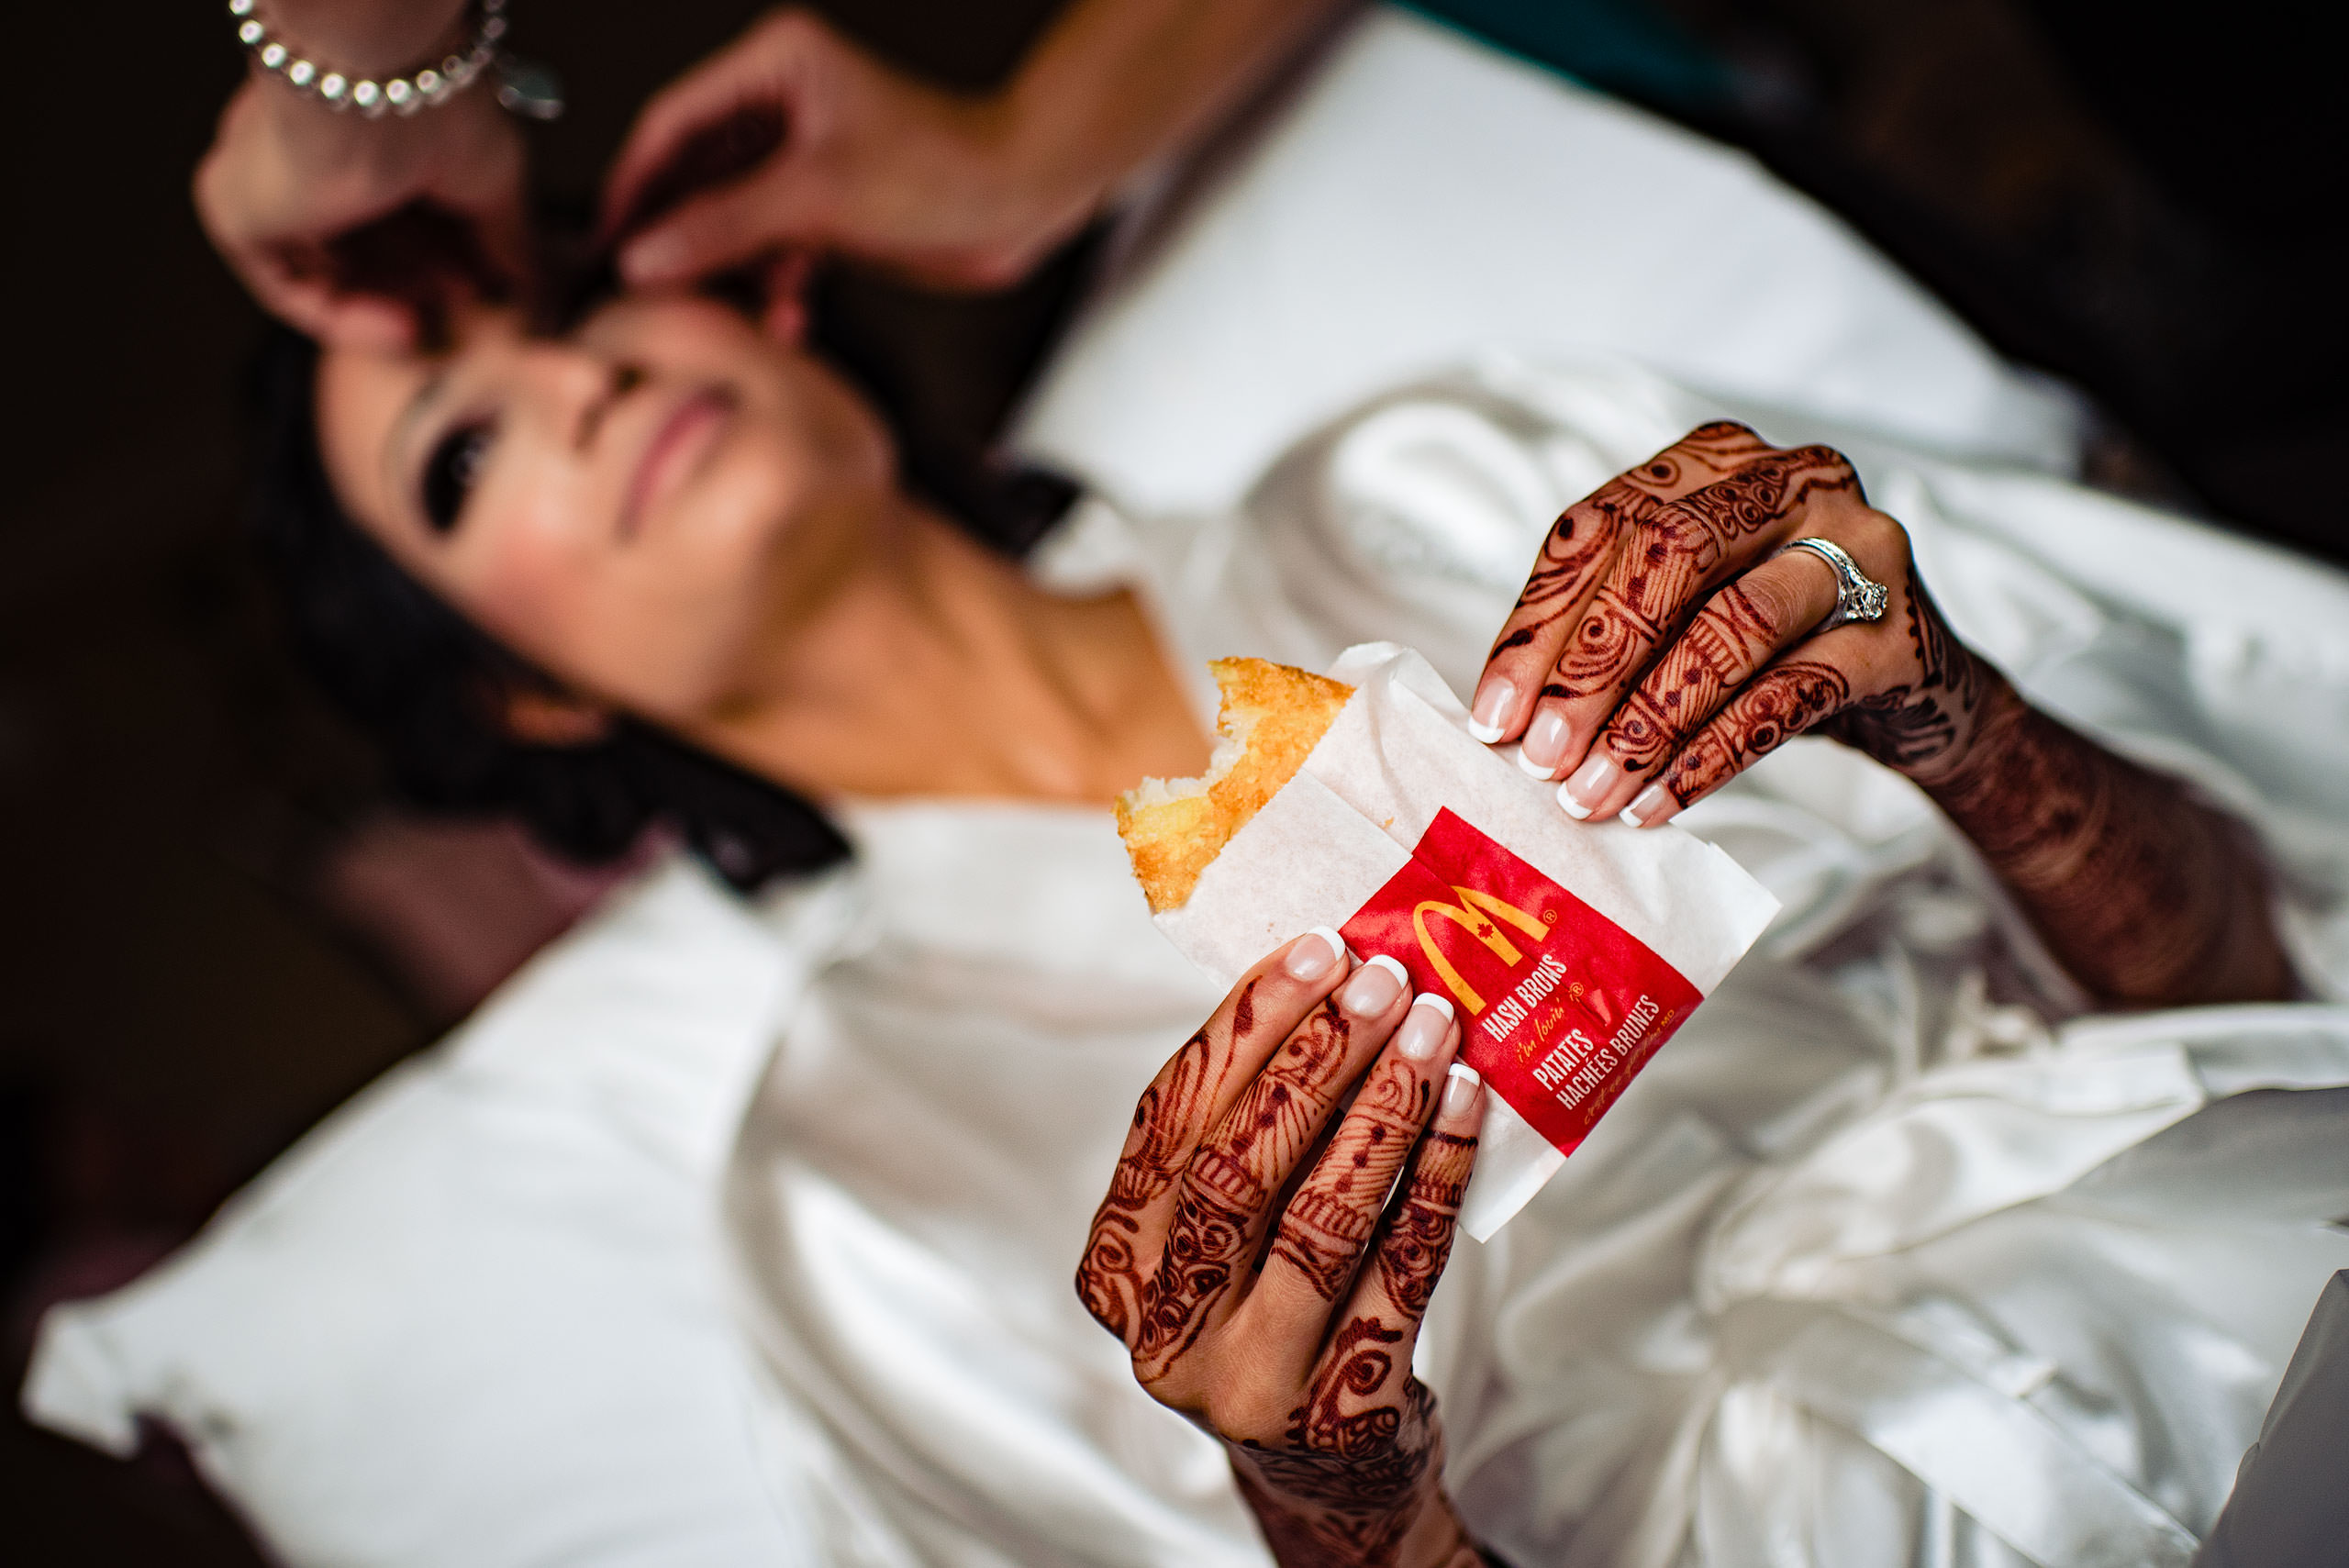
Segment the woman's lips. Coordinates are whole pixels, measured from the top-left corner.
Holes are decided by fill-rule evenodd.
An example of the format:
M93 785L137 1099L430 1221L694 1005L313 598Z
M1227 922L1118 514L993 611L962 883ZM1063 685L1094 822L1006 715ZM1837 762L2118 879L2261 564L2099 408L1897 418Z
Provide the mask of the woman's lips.
M706 387L693 392L674 407L647 444L631 478L620 514L619 533L623 541L635 539L645 513L680 484L707 450L734 406L733 398L721 387Z

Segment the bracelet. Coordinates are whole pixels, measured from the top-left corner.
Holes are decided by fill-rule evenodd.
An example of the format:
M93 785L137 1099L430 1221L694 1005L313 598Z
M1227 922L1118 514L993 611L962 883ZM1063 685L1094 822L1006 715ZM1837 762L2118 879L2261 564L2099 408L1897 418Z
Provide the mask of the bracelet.
M507 75L508 61L498 47L507 29L507 0L472 0L477 17L468 47L436 62L384 80L352 78L298 55L271 31L256 13L256 0L228 0L238 39L264 71L283 76L288 84L306 95L315 95L339 113L354 108L371 120L391 111L405 116L441 104L469 86L494 65ZM538 118L551 119L562 111L561 99L546 72L516 62L518 78L502 85L498 96L503 107Z

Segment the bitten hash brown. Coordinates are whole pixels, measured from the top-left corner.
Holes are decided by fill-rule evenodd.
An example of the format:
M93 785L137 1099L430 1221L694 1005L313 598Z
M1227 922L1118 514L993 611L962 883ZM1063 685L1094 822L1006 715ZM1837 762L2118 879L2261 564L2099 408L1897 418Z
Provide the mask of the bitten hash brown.
M1209 667L1221 693L1218 744L1208 773L1198 778L1170 780L1148 778L1116 802L1117 821L1136 876L1155 913L1186 904L1200 874L1228 841L1295 773L1352 695L1354 688L1309 672L1253 658L1215 660Z

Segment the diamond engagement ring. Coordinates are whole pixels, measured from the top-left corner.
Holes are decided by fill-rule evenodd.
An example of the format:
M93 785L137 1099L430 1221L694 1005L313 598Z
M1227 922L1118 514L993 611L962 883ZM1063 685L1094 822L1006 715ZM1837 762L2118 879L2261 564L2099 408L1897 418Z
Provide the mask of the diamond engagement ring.
M1865 575L1842 548L1823 538L1808 537L1788 542L1777 553L1798 550L1812 553L1829 565L1837 579L1837 601L1833 611L1812 630L1812 636L1853 622L1872 623L1883 617L1889 599L1887 588Z

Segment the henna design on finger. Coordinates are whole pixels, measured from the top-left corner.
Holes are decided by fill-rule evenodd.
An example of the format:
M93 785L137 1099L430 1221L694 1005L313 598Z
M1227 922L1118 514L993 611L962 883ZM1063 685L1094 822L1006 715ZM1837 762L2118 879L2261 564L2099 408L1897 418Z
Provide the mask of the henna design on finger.
M1517 604L1487 655L1487 662L1537 640L1583 603L1616 552L1619 541L1641 532L1672 498L1715 481L1772 450L1751 429L1727 420L1701 426L1640 466L1615 477L1561 515L1547 536Z
M1323 1299L1334 1303L1353 1278L1372 1237L1378 1214L1431 1104L1435 1087L1403 1062L1386 1059L1355 1101L1313 1174L1291 1200L1275 1234L1271 1254L1297 1268Z
M1270 1255L1297 1269L1324 1301L1335 1302L1352 1279L1372 1233L1371 1220L1352 1205L1331 1194L1307 1189L1291 1200Z
M1144 1296L1145 1284L1137 1246L1139 1227L1131 1212L1104 1202L1096 1214L1075 1282L1079 1299L1095 1320L1130 1346Z
M1626 524L1657 505L1654 499L1618 479L1560 515L1552 527L1517 604L1487 656L1487 662L1533 640L1579 602L1606 564Z
M1720 420L1699 426L1674 444L1611 482L1651 494L1658 501L1669 501L1736 471L1750 461L1774 450L1750 428L1734 421Z
M1829 447L1815 445L1763 454L1729 475L1673 503L1673 506L1699 520L1717 545L1727 545L1736 539L1776 527L1816 496L1843 494L1856 500L1864 498L1856 473L1841 453Z
M1109 1191L1097 1210L1075 1281L1079 1297L1094 1318L1138 1351L1145 1340L1161 1346L1148 1326L1153 1321L1154 1279L1164 1264L1146 1259L1141 1216L1167 1195L1192 1162L1194 1150L1224 1092L1239 1051L1257 1026L1254 1006L1257 980L1244 983L1233 999L1230 1032L1219 1048L1213 1024L1195 1033L1140 1098ZM1220 1229L1210 1213L1194 1211L1186 1222L1179 1207L1174 1222L1188 1223L1185 1242L1189 1260L1178 1301L1197 1302L1220 1286L1199 1261L1215 1257ZM1316 1043L1308 1047L1290 1040L1275 1059L1292 1077L1300 1071L1327 1073L1333 1024L1337 1058L1342 1058L1346 1021L1325 1003L1322 1025L1305 1031Z
M1813 446L1785 451L1765 451L1722 478L1653 509L1635 524L1618 554L1614 576L1599 586L1542 695L1559 698L1609 697L1631 685L1667 635L1742 550L1743 539L1778 527L1819 496L1858 496L1859 482L1848 462L1831 448Z
M1518 603L1520 610L1542 606L1579 593L1625 524L1638 521L1658 505L1654 498L1619 480L1612 481L1581 503L1562 514L1553 526Z
M1648 521L1690 482L1692 469L1699 484L1733 471L1738 464L1770 449L1742 425L1723 421L1702 426L1642 465L1610 480L1559 517L1548 535L1510 618L1488 655L1488 659L1525 644L1587 590L1618 539Z
M1793 738L1842 709L1850 701L1849 679L1836 667L1819 661L1786 661L1769 667L1730 701L1673 762L1663 783L1683 807Z
M1137 1380L1146 1388L1163 1380L1207 1328L1208 1307L1221 1297L1247 1248L1245 1211L1234 1211L1189 1195L1182 1200L1151 1284L1133 1346L1132 1364Z
M1712 599L1609 721L1598 740L1628 773L1638 773L1661 764L1719 706L1725 693L1742 684L1776 646L1778 629L1740 583L1732 582Z
M1199 1150L1189 1162L1156 1273L1150 1283L1133 1343L1135 1373L1147 1385L1160 1380L1195 1341L1237 1273L1253 1267L1256 1242L1281 1177L1309 1145L1333 1104L1351 1040L1352 1023L1332 1001L1325 1000L1290 1037L1228 1114L1216 1143Z
M1375 1256L1380 1285L1394 1305L1414 1323L1423 1317L1452 1249L1457 1218L1477 1142L1476 1137L1431 1131L1416 1153L1404 1197L1379 1240Z
M1151 1283L1132 1349L1135 1375L1146 1387L1161 1379L1206 1329L1210 1310L1251 1251L1251 1224L1269 1199L1270 1194L1241 1163L1218 1152L1196 1160L1186 1181L1154 1275Z
M1141 1213L1164 1195L1183 1172L1192 1140L1217 1100L1232 1064L1230 1051L1218 1052L1207 1029L1194 1034L1139 1099L1128 1138L1108 1192L1097 1211L1076 1279L1078 1296L1097 1321L1131 1345L1145 1294L1144 1264L1138 1252ZM1242 992L1236 1014L1242 1033L1252 985Z
M1773 450L1769 443L1749 427L1738 421L1723 419L1700 425L1650 463L1651 474L1656 462L1671 463L1675 456L1702 459L1702 466L1718 474L1731 472L1747 461Z
M1624 671L1638 667L1667 629L1661 621L1642 613L1637 603L1609 584L1600 588L1571 636L1550 681L1541 689L1543 697L1571 698L1611 689ZM1654 579L1643 575L1631 579L1631 593L1638 595Z

